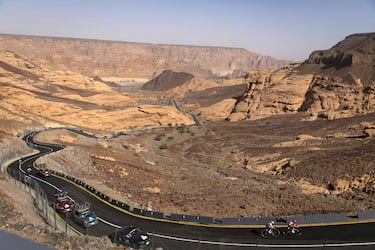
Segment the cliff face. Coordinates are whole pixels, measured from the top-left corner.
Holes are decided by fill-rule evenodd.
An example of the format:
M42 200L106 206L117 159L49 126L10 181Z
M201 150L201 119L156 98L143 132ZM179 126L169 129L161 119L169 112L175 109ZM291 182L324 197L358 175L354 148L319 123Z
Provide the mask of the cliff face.
M351 35L347 37L329 50L317 51L312 53L309 58L299 68L300 73L304 73L308 70L315 75L308 91L305 96L305 100L301 107L301 111L312 111L316 112L323 111L330 111L324 115L329 116L333 118L337 116L351 116L352 114L374 112L375 106L375 33L364 33Z
M344 80L344 81L356 84L359 78L363 84L368 84L372 81L375 81L375 33L364 33L360 34L355 34L348 36L342 41L337 44L330 49L326 50L314 51L305 62L301 65L300 70L301 74L306 72L323 75L330 77L338 77Z
M249 82L249 87L235 107L228 119L234 121L245 119L256 119L276 114L293 113L299 111L307 111L325 118L332 119L351 116L375 111L375 33L368 33L364 34L356 34L349 36L330 49L313 52L305 62L299 65L292 65L269 73L265 73Z
M240 48L207 47L197 46L167 45L106 41L79 39L57 38L0 34L0 50L9 50L29 60L42 67L57 70L70 70L85 75L93 76L97 75L102 77L109 76L150 78L167 69L186 72L202 77L211 77L231 74L235 71L259 67L266 68L278 68L289 63L286 61L273 59L272 57L259 55Z
M297 112L304 101L304 97L310 85L314 75L310 74L298 75L297 69L298 65L292 65L273 72L265 72L257 78L252 80L248 83L248 88L237 103L231 114L229 115L228 120L233 121L248 119L252 120L267 117L273 115L278 115Z

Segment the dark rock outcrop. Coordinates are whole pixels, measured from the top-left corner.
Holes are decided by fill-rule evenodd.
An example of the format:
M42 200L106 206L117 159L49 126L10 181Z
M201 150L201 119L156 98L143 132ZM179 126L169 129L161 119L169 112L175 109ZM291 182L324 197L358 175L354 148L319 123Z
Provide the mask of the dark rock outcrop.
M175 72L170 70L166 70L161 73L161 74L147 82L142 86L142 89L148 90L159 91L163 91L171 89L175 87L180 86L192 79L194 78L194 75L188 73L182 72Z

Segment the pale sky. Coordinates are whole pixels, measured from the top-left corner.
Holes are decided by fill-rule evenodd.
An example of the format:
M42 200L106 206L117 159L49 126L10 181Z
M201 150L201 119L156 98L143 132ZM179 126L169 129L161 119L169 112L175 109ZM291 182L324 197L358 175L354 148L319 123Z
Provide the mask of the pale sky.
M0 0L0 33L35 35L97 39L135 42L233 47L245 48L250 51L265 55L269 55L279 59L302 60L306 59L313 50L328 49L347 36L354 33L375 32L375 0Z

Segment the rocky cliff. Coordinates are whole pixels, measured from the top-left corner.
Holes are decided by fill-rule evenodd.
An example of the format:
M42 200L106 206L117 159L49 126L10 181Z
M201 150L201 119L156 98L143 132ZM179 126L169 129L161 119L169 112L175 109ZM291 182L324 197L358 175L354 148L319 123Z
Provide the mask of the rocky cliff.
M8 50L30 60L39 66L51 69L63 70L67 69L85 75L106 77L111 76L124 77L151 78L166 69L191 73L197 76L210 77L229 75L234 71L245 70L258 67L267 68L278 68L287 64L287 61L280 60L250 52L244 49L236 48L211 47L136 43L109 41L29 36L0 34L0 50Z
M276 114L294 113L300 111L307 111L312 113L314 117L318 116L331 119L350 116L362 113L375 112L375 33L350 35L330 49L313 52L306 61L301 64L294 64L272 72L264 73L249 82L248 88L238 102L228 118L231 122L245 119L256 119Z
M326 50L314 51L305 62L301 65L300 70L301 74L307 72L317 74L322 74L329 77L338 77L349 83L356 84L359 80L364 84L369 84L373 81L375 81L375 33L363 33L361 34L355 34L348 36L342 41L337 44L330 49Z

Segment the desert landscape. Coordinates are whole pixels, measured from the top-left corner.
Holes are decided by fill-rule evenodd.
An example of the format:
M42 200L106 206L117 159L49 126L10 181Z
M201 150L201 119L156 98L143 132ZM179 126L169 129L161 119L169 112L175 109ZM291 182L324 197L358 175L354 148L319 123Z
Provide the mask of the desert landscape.
M76 177L112 197L137 207L168 213L179 213L212 216L216 218L231 217L303 215L336 212L353 212L375 209L375 33L351 34L331 48L314 52L303 62L290 62L254 55L243 49L194 47L136 44L104 41L7 35L0 34L0 96L1 132L3 163L17 155L31 152L18 138L30 131L43 131L34 138L38 141L65 145L64 149L38 159L38 164L45 164L50 168ZM97 135L98 139L85 137L63 128L75 128ZM117 49L125 51L114 57L110 52ZM127 54L126 49L132 50L134 54ZM97 58L105 58L98 65Z

